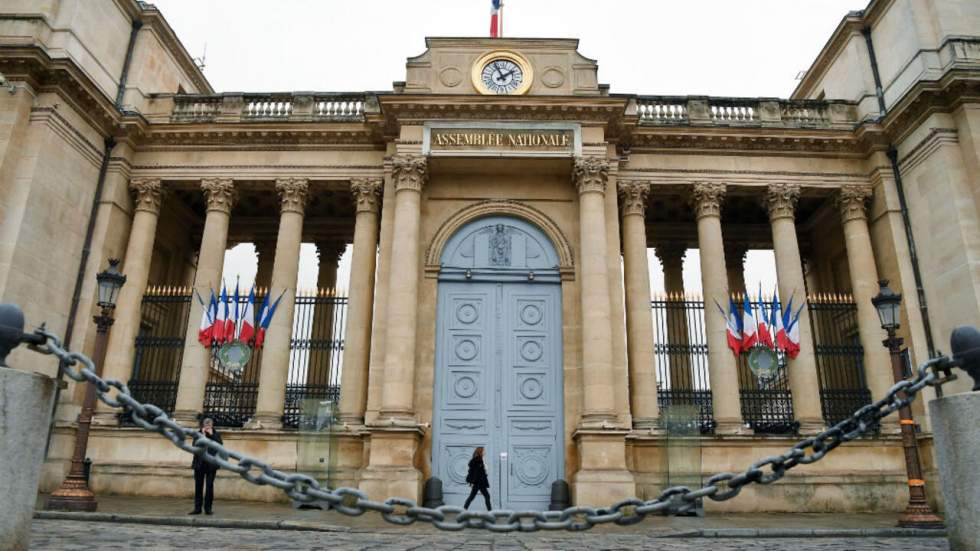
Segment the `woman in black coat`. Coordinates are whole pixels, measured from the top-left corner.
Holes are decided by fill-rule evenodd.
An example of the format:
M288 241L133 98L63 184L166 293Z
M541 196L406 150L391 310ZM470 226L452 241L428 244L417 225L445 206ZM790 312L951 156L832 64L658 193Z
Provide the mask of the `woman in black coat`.
M471 488L471 492L464 505L464 510L468 508L478 492L483 494L487 511L492 510L491 500L488 491L489 483L483 459L484 447L477 447L474 452L468 466L468 472L466 482L470 484Z
M194 455L192 462L192 468L194 472L195 488L194 509L188 514L197 515L202 512L202 492L203 494L203 509L205 514L209 515L213 513L212 509L214 489L214 482L218 466L208 462L198 455ZM200 430L206 437L218 443L223 443L221 436L214 428L212 419L206 417L202 422ZM209 450L205 452L212 456L216 455L213 451Z

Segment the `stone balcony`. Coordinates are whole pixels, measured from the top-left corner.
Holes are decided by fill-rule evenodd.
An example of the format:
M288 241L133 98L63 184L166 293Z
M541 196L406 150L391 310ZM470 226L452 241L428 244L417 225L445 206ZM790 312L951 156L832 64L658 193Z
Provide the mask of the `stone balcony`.
M695 96L635 96L635 112L641 126L720 126L745 127L852 129L859 122L856 103L845 101L792 100L772 98L742 98Z
M298 121L359 122L364 120L365 111L377 111L377 103L374 95L359 93L228 93L209 95L188 94L159 96L155 99L162 103L149 118L155 122L188 123L220 123Z

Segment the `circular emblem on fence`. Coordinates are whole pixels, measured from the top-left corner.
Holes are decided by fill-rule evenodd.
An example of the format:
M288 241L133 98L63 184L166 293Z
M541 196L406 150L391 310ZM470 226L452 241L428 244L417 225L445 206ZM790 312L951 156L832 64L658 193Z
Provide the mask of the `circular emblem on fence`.
M246 344L239 341L233 341L222 345L217 352L217 357L220 363L224 368L236 371L241 370L248 362L251 356L252 352L251 348Z
M748 364L752 372L760 379L768 379L774 377L779 367L777 355L774 351L764 346L754 346L749 353Z

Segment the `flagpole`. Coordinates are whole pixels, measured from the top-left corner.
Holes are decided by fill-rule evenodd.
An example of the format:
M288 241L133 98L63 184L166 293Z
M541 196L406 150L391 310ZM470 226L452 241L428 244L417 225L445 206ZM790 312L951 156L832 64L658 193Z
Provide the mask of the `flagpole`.
M503 12L504 4L503 0L501 0L500 4L500 8L498 12L498 38L503 38Z

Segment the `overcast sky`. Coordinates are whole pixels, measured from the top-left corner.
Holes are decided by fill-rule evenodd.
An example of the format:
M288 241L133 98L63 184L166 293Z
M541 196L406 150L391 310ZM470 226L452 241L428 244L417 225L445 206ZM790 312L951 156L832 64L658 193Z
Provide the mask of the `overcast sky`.
M598 61L600 82L610 84L612 93L786 97L793 91L799 71L806 70L847 12L865 8L868 0L632 0L504 0L504 36L579 38L579 52ZM425 36L487 36L489 27L490 0L161 0L153 0L193 57L205 57L205 74L216 91L344 91L391 90L391 82L405 79L405 58L423 53ZM771 290L774 277L771 253L750 252L745 280L753 288L758 281ZM252 246L243 244L227 254L226 278L240 274L244 283L255 277ZM305 245L301 254L300 288L312 288L316 282L316 259L311 246ZM685 268L686 289L700 288L696 251L689 252ZM664 289L656 259L651 262L653 292ZM347 280L349 253L341 265L341 279Z

